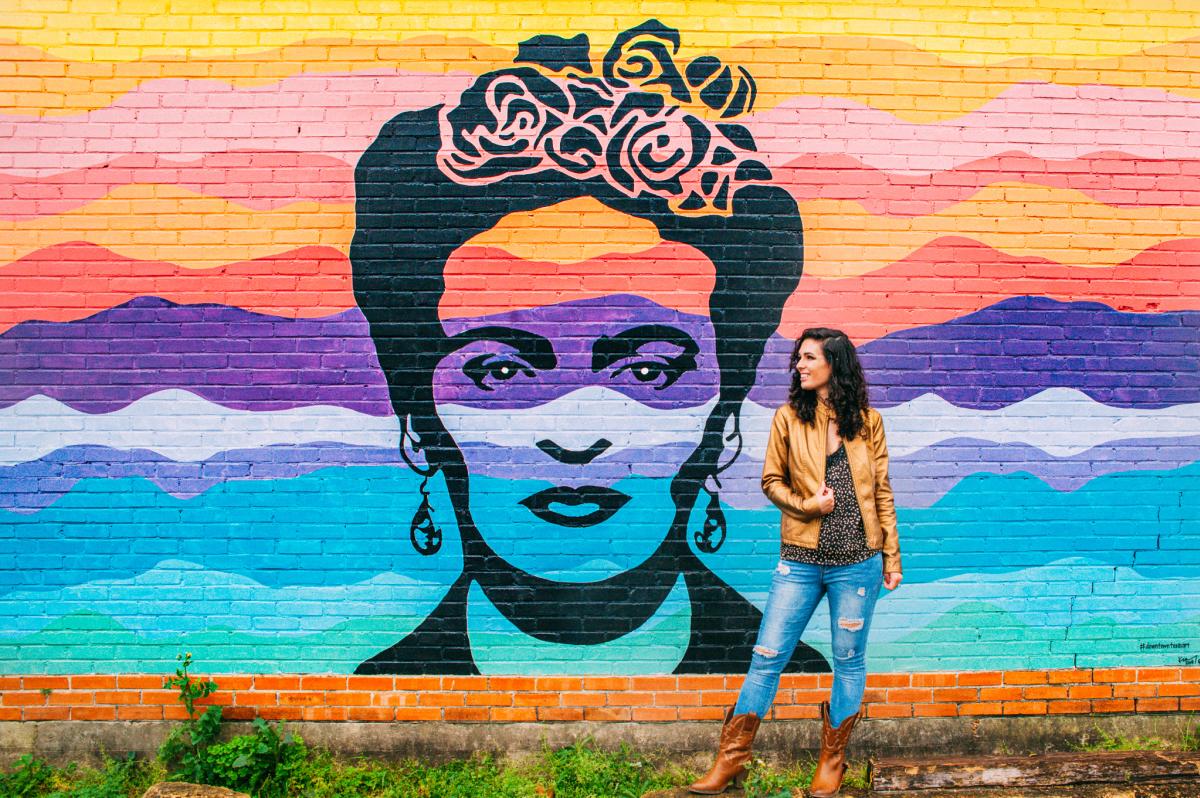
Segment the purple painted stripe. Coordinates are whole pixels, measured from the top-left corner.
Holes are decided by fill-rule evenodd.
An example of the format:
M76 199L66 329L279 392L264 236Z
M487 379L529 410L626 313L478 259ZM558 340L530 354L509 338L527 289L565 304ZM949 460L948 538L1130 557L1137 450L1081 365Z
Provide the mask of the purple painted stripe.
M712 400L718 391L716 355L712 343L715 334L709 318L670 309L642 296L631 294L611 294L603 296L476 317L448 319L442 323L448 335L457 335L484 327L499 327L539 335L551 344L556 360L554 369L514 369L515 376L505 381L486 380L483 389L468 375L469 363L483 355L512 352L512 347L488 340L469 344L446 357L434 371L434 400L495 411L528 409L540 406L574 391L592 386L611 388L646 406L658 409L693 407ZM672 332L655 333L652 340L639 340L640 347L594 370L594 358L608 340L639 327L667 327L683 336L672 344ZM629 367L637 362L663 372L643 383ZM696 351L686 357L681 346L690 344Z
M1124 313L1093 302L1060 302L1047 297L1017 296L952 321L898 332L865 344L859 350L875 406L886 407L900 404L923 394L935 393L955 405L977 409L995 409L1013 404L1051 387L1075 388L1104 404L1123 407L1160 408L1200 401L1200 312ZM759 369L759 382L750 397L759 404L775 406L786 400L787 361L792 343L777 336L770 343Z
M78 481L91 478L145 478L176 498L191 498L223 482L243 480L290 479L327 467L404 465L396 450L331 443L303 444L226 451L201 462L176 462L148 449L122 450L96 445L66 447L38 460L0 468L0 508L18 512L31 512L48 507L71 490ZM652 448L626 449L589 464L580 483L613 482L634 475L660 478L674 476L675 468L667 463L677 463L688 456L694 447L682 443ZM494 478L517 480L538 479L539 470L554 464L541 451L501 448L482 443L464 446L470 462L481 467L484 474ZM561 475L561 465L553 473Z
M0 386L0 406L8 406L35 394L44 394L90 414L115 411L146 395L166 389L181 388L230 408L252 410L280 410L306 405L336 405L374 416L391 415L386 386L363 316L357 308L333 316L316 319L284 319L220 305L179 305L154 297L141 297L77 322L61 323L38 321L22 323L0 335L0 369L7 377Z
M1037 448L1023 444L1004 444L968 439L947 440L891 462L890 477L899 504L906 507L929 507L965 478L979 472L1004 475L1025 472L1032 474L1058 491L1075 491L1094 478L1114 473L1149 470L1172 470L1200 461L1200 436L1179 438L1128 439L1104 444L1070 457L1056 458Z
M403 465L396 450L373 447L359 447L333 443L275 446L252 449L227 451L201 462L176 462L150 450L123 450L91 445L66 447L38 460L0 469L0 507L17 512L32 512L50 505L72 490L77 481L92 478L143 478L153 482L164 491L179 498L190 498L227 481L294 478L327 467L379 465Z
M25 322L0 335L0 408L40 393L90 413L112 412L147 394L179 387L235 409L272 410L314 404L337 405L379 417L391 414L384 381L361 313L356 309L321 319L283 319L216 305L178 305L152 297L142 297L86 319L67 323ZM1017 402L1052 386L1073 387L1110 406L1153 408L1200 402L1200 312L1122 313L1096 303L1064 303L1041 297L1015 297L951 322L899 332L867 344L860 349L877 407L893 406L926 393L935 393L960 406L991 410ZM777 336L769 342L751 399L771 408L785 400L789 342Z
M80 479L143 477L175 497L189 498L227 481L294 478L327 467L402 465L397 453L389 449L329 443L227 451L201 462L176 462L147 450L118 450L101 446L78 446L61 449L39 460L0 469L0 508L17 512L32 512L50 505L69 492ZM1071 457L1057 458L1031 446L962 439L949 440L891 462L890 476L899 506L915 508L929 507L965 478L978 473L1007 474L1029 472L1059 491L1074 491L1096 477L1118 472L1175 469L1200 460L1200 436L1168 439L1132 439L1101 445ZM662 478L672 476L674 469L666 466L690 454L691 445L682 443L653 448L627 449L589 464L584 482L613 481L632 475ZM768 504L758 488L762 464L757 453L744 452L721 477L721 501L729 507L755 510ZM514 450L473 443L468 458L493 479L534 480L546 463L536 451L524 451L525 461L511 460Z

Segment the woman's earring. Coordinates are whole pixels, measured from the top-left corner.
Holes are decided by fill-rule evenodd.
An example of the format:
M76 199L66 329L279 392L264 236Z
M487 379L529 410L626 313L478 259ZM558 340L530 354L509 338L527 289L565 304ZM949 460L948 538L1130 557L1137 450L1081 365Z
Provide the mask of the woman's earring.
M429 476L425 476L419 489L422 496L422 500L410 523L410 543L417 552L425 556L430 556L437 553L441 547L443 534L441 528L434 523L427 485Z
M710 498L706 510L703 529L694 533L694 539L697 547L701 552L709 554L717 552L725 542L727 529L726 521L716 491L710 489L706 486L705 491L709 493Z

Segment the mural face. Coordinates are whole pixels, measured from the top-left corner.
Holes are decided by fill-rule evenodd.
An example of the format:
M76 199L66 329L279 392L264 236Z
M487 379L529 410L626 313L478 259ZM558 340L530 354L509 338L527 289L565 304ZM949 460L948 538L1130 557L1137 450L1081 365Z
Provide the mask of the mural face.
M673 290L672 277L682 273L711 286L714 267L700 251L684 246L664 247L660 240L640 252L597 257L574 267L571 262L530 261L487 246L487 233L453 252L447 268L447 288L440 304L443 331L456 348L435 366L432 391L438 415L464 459L469 478L468 500L471 520L491 549L518 570L556 581L587 582L608 578L645 562L660 547L677 515L670 488L683 463L696 451L717 398L719 380L706 290ZM552 251L556 240L573 232L562 226L563 205L523 215L524 249ZM500 266L518 288L497 292L471 290L484 263L484 271ZM564 204L622 229L637 221L590 201ZM575 273L563 290L547 290L560 270ZM613 287L599 294L582 288L590 283ZM461 315L482 307L494 312L484 315ZM547 295L562 299L554 304L539 305ZM663 270L655 256L671 255ZM605 229L593 222L581 231Z
M905 586L879 601L869 654L871 672L1180 666L1200 652L1200 281L1200 105L1173 76L1197 72L1194 13L1156 10L1154 27L1111 26L1115 0L1071 11L1031 5L979 23L967 4L942 4L935 20L918 0L865 0L861 15L821 1L772 8L772 31L719 7L647 22L619 4L565 32L552 20L487 13L488 27L468 31L420 14L377 17L367 30L301 11L235 32L218 16L178 14L196 34L181 45L153 16L125 15L137 36L82 46L77 12L35 10L45 25L3 31L0 50L25 76L0 98L0 673L170 672L182 648L211 672L600 673L742 672L778 553L778 515L758 489L770 413L785 399L792 339L807 326L843 328L855 342L887 430L905 566ZM814 672L828 667L828 618L817 616L793 667ZM897 12L931 21L916 34L898 31Z

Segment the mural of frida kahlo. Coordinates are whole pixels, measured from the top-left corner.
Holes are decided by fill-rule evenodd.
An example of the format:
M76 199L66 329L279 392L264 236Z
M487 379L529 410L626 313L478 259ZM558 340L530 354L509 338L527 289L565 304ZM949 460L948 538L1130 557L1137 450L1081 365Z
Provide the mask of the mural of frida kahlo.
M634 637L672 607L684 607L688 621L672 656L645 664L651 671L685 673L744 671L759 624L760 611L706 567L696 552L717 553L728 531L719 499L720 475L740 450L739 409L755 379L757 363L802 272L802 227L796 204L755 157L755 143L745 127L726 121L751 108L754 80L708 56L677 68L678 33L652 20L620 35L596 69L585 37L540 36L522 44L515 66L483 74L453 104L400 114L387 123L356 166L356 230L351 251L356 299L367 319L402 430L404 459L429 483L442 479L453 507L397 520L420 551L437 551L444 528L455 523L461 535L464 569L435 610L413 632L358 666L358 673L491 673L472 619L498 617L535 651L557 646L586 670L588 653ZM801 643L789 670L829 671L823 656Z

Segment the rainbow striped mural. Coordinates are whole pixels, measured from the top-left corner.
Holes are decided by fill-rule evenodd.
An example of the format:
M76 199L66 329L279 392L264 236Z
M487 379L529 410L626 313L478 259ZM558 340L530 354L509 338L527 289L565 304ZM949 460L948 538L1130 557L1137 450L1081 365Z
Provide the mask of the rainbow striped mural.
M511 618L462 582L465 555L447 482L422 478L403 462L399 419L351 271L360 160L395 116L455 104L480 76L513 67L533 37L586 35L595 70L614 41L647 20L632 2L584 13L563 1L455 6L314 0L294 7L185 1L163 15L136 0L19 1L0 17L0 590L0 673L169 671L183 649L211 672L351 672L423 624L450 593L463 589L475 668L488 673L658 673L678 668L697 604L667 583L649 620L607 641L563 645L523 636ZM778 515L757 488L771 411L785 399L789 340L810 325L844 328L858 346L888 432L906 583L878 604L869 668L879 671L1175 665L1200 651L1200 13L1140 0L991 4L871 0L859 4L668 3L656 19L679 34L675 63L737 65L756 81L752 108L736 115L775 184L796 202L804 228L804 273L786 303L740 412L741 451L722 474L719 501L729 529L722 546L689 554L750 604L762 607L778 550ZM645 560L637 531L674 512L661 489L696 446L673 425L708 401L715 367L700 356L694 393L673 401L640 400L634 389L539 395L503 406L505 431L518 436L552 405L566 432L616 411L630 440L595 459L600 479L633 497L619 534L530 538L510 508L546 475L490 437L465 440L477 515L496 520L509 562L551 581L602 579ZM475 238L445 279L459 289L504 295L489 305L476 294L441 319L550 309L540 323L557 325L587 316L596 297L629 295L631 312L707 331L707 309L675 296L714 280L633 217L576 203L557 238L513 219ZM444 537L434 551L413 547L408 526L426 499ZM554 287L537 301L514 297L548 275L599 279L591 294ZM450 390L442 420L470 430L479 407ZM655 288L623 263L631 257L664 265ZM828 656L829 618L817 616L805 641ZM725 109L693 101L695 115L716 128Z

